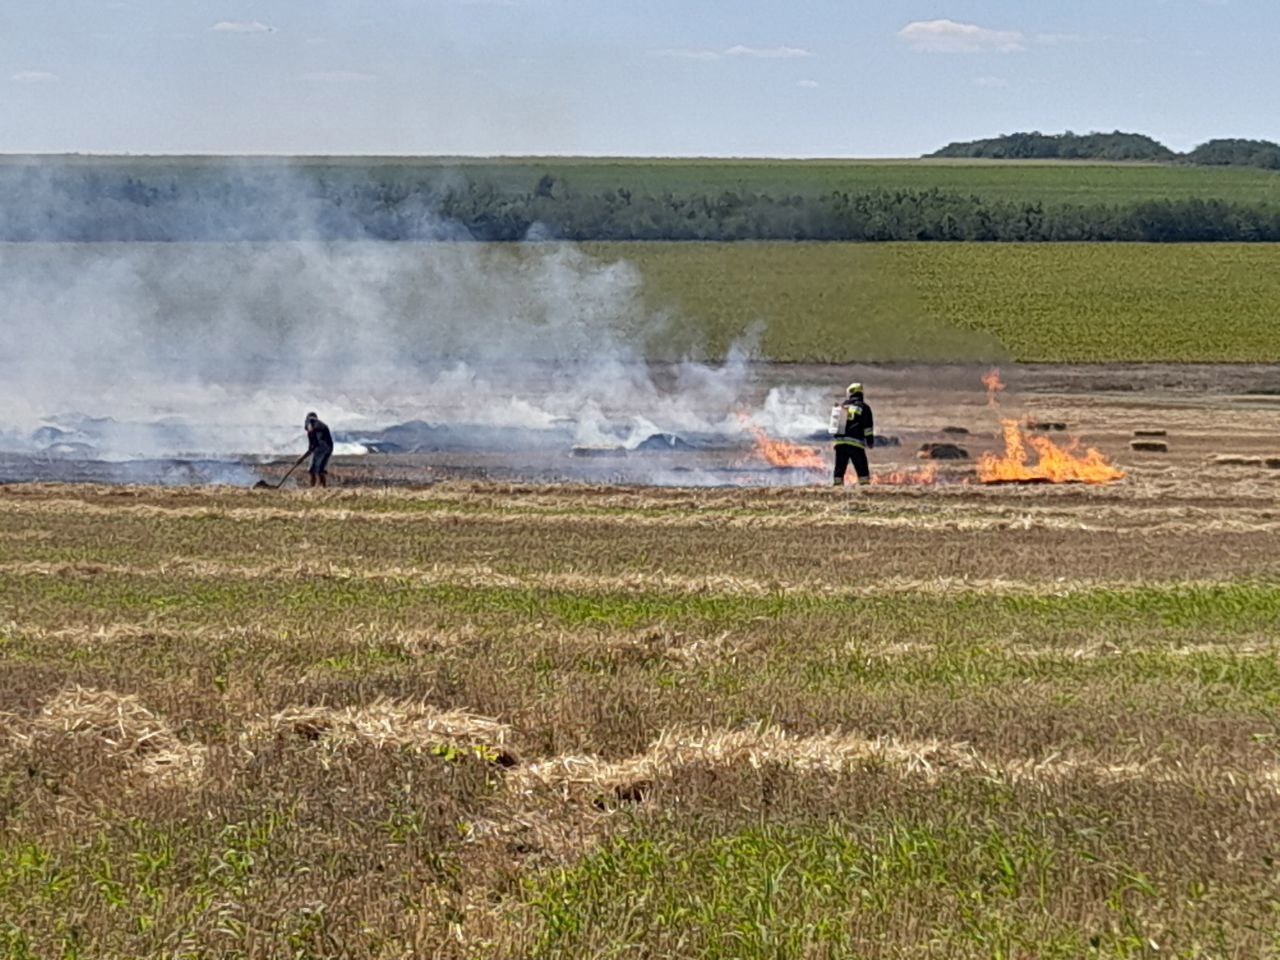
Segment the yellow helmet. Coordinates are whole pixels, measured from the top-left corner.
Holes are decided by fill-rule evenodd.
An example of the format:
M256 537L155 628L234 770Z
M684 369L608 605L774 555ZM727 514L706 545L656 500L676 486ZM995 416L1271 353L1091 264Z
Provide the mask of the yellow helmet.
M855 394L859 394L863 392L863 385L859 382L855 382L850 384L849 384L847 392L851 395Z

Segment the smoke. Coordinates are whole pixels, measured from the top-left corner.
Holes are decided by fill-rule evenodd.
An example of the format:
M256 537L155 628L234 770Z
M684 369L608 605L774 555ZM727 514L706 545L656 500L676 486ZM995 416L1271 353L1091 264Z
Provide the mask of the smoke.
M303 413L316 409L345 443L337 453L358 453L371 444L366 438L410 421L484 429L498 451L545 442L559 447L615 445L632 450L657 433L733 438L743 429L736 413L745 405L751 343L739 344L721 364L678 363L655 370L644 358L676 319L645 310L639 274L629 263L596 261L568 243L542 242L501 246L445 240L401 242L292 242L114 243L0 243L0 450L105 462L247 460L299 451ZM823 426L808 395L774 391L757 415L761 423L783 434ZM280 176L260 206L267 216L308 210L305 185ZM421 213L420 236L452 237L457 228ZM270 224L238 223L243 236L266 235ZM254 205L239 197L228 206L242 211Z

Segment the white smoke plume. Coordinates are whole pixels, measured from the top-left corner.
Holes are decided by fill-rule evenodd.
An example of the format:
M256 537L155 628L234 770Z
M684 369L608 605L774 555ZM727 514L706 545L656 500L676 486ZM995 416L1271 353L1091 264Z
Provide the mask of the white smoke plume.
M627 263L599 263L567 243L541 242L502 246L452 241L390 242L290 242L182 243L0 243L0 449L116 461L275 456L301 449L301 416L314 409L340 434L352 437L408 421L491 427L500 447L504 438L553 430L573 444L634 447L655 433L739 433L750 350L738 347L717 366L682 362L655 372L645 360L645 346L676 318L653 316L644 309L639 273ZM798 415L805 399L770 395L760 421L785 433L813 426ZM436 237L456 237L456 229L442 222L419 232ZM298 189L297 210L308 209L303 189L280 177L277 190ZM243 236L259 235L265 225L244 223ZM273 197L270 209L290 208L289 198ZM362 449L351 442L338 453Z

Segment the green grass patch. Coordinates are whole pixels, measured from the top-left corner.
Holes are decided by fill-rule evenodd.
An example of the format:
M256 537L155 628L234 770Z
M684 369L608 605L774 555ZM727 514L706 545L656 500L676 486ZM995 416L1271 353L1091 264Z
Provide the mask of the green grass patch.
M611 592L415 583L411 577L217 578L99 574L56 576L0 575L0 610L18 614L45 605L101 614L134 614L145 611L205 615L267 607L287 612L347 618L367 614L408 614L442 607L466 615L496 614L557 621L566 626L608 626L626 628L661 622L689 626L731 626L763 618L833 615L929 635L945 634L952 623L979 623L996 632L1035 623L1048 633L1058 624L1098 630L1144 625L1174 629L1198 628L1248 632L1280 622L1280 587L1265 582L1171 583L1075 590L1061 594L989 594L977 591L945 596L896 592L882 596L848 597L795 590L758 594L664 591Z
M709 958L765 958L827 956L1133 957L1146 955L1167 933L1168 917L1153 918L1150 909L1171 893L1141 870L1122 862L1110 861L1090 889L1075 888L1074 916L1065 915L1059 895L1063 886L1080 884L1086 840L1075 850L1055 829L955 823L883 822L873 815L874 827L855 828L841 823L793 828L755 827L713 836L660 829L616 838L572 868L547 873L527 895L543 924L537 957L674 955Z

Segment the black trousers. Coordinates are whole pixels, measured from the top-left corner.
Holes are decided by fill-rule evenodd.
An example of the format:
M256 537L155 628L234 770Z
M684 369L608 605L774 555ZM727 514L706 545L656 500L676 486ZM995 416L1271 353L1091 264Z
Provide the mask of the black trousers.
M850 444L835 444L835 460L834 479L835 483L843 483L848 466L852 464L860 483L868 483L870 479L869 464L865 448Z

